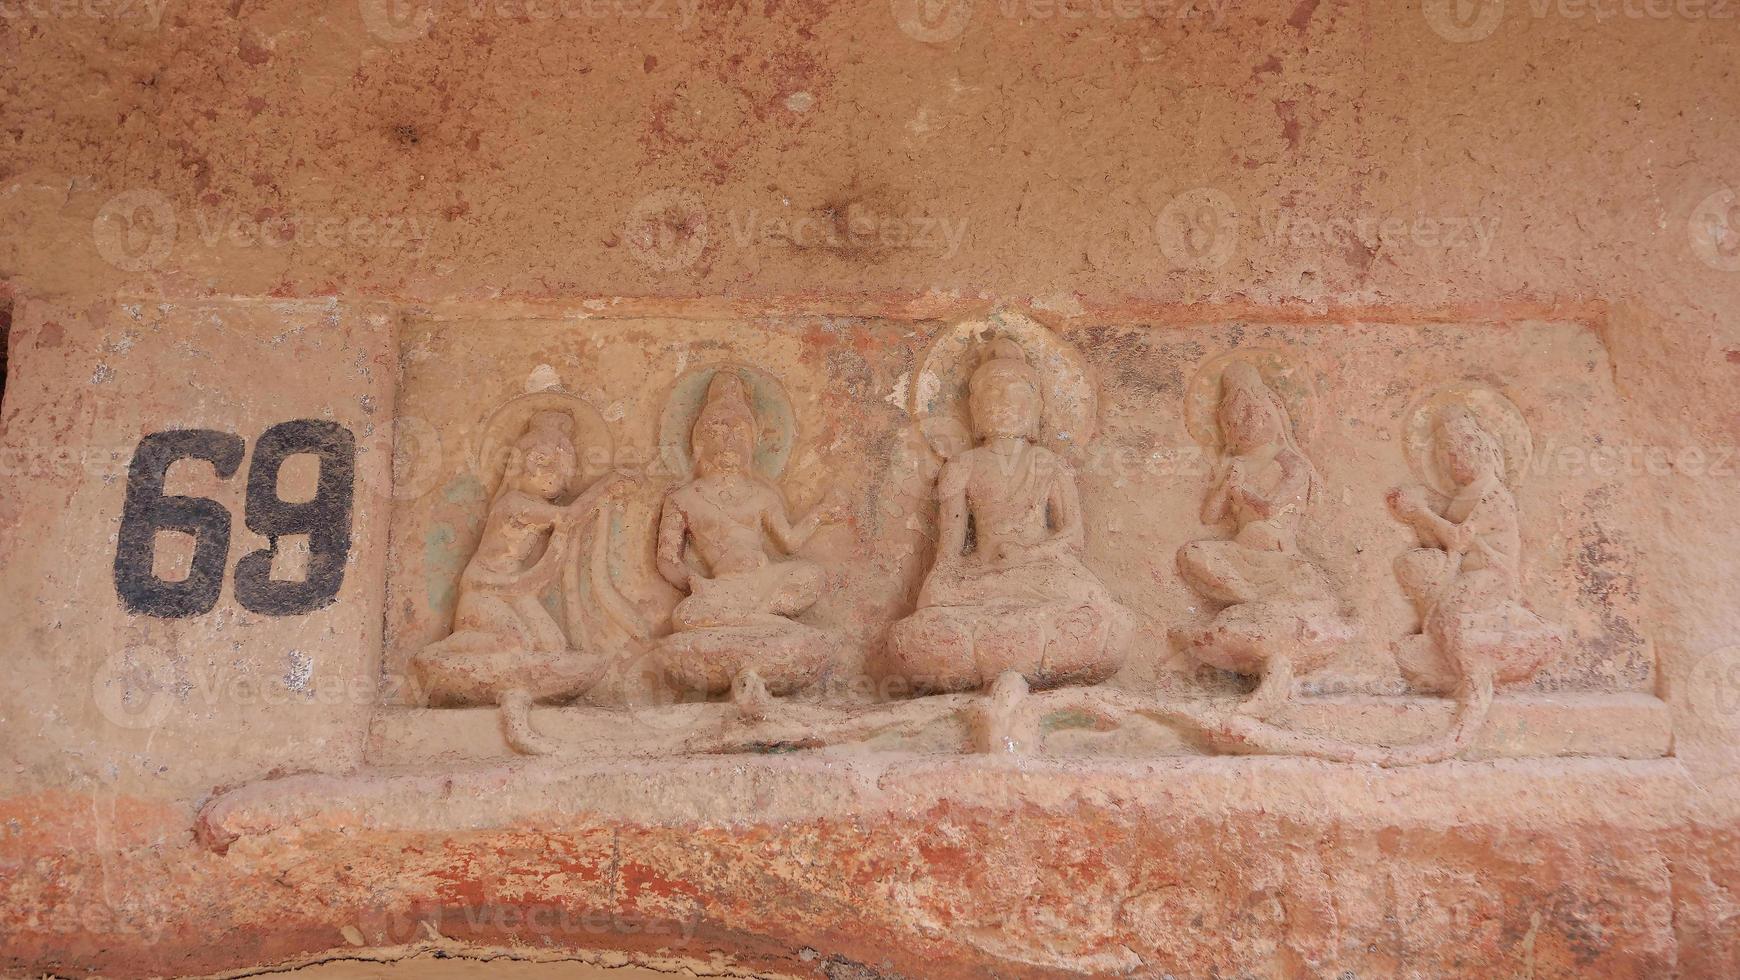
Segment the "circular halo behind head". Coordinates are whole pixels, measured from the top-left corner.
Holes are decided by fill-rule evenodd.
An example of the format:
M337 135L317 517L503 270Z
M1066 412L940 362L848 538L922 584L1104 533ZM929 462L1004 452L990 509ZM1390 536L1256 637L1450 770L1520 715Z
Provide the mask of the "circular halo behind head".
M681 474L693 474L694 462L691 441L695 424L705 408L717 374L728 371L736 376L758 426L753 463L754 471L769 479L777 479L786 468L796 440L796 418L789 396L780 382L767 373L747 365L727 363L698 367L679 377L671 389L660 422L660 446L665 459L673 463Z
M1019 348L1036 383L1043 404L1038 435L1038 442L1065 457L1079 457L1093 437L1097 418L1097 396L1090 374L1078 352L1061 337L1024 315L999 311L986 319L959 323L938 333L922 357L911 390L909 410L934 451L946 459L971 447L967 399L971 378L985 362L989 345L1001 345L1006 353Z
M1450 495L1457 489L1438 466L1435 449L1436 431L1446 411L1455 408L1467 412L1479 426L1499 444L1504 458L1504 478L1507 485L1514 488L1526 470L1532 451L1532 435L1522 413L1513 402L1497 389L1480 382L1466 381L1449 384L1419 399L1409 410L1404 422L1404 447L1410 468L1421 481L1440 493Z
M1223 386L1221 377L1231 364L1240 363L1254 369L1264 384L1280 401L1294 442L1308 444L1315 433L1316 417L1316 399L1310 375L1299 362L1285 352L1272 349L1237 349L1220 354L1201 363L1190 381L1186 394L1184 420L1187 431L1200 445L1219 452L1222 441L1218 415Z
M580 398L560 391L546 390L516 397L498 408L484 425L475 463L477 475L488 493L493 494L499 488L512 448L525 433L534 416L544 412L556 412L573 420L571 435L576 457L575 475L566 491L571 495L577 493L610 469L614 454L613 442L607 425L597 411Z

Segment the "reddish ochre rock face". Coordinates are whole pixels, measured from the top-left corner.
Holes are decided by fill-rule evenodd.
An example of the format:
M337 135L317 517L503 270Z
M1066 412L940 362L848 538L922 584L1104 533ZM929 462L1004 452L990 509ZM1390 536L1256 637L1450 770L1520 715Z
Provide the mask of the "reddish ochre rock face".
M1740 976L1740 411L1740 153L1731 12L1716 4L1173 2L616 3L0 4L0 659L0 973L185 977L262 970L524 966L813 977Z
M236 841L220 856L181 840L124 842L105 873L125 876L136 902L100 919L102 863L90 852L41 850L13 887L85 916L15 933L18 953L62 971L76 964L149 973L207 972L244 960L308 959L354 929L371 947L426 943L432 929L449 942L566 951L608 948L693 955L729 947L744 965L788 970L811 957L861 964L875 975L1054 975L1060 969L1311 973L1326 965L1383 975L1409 967L1436 974L1486 974L1528 966L1550 975L1718 975L1734 953L1718 897L1736 849L1734 834L1683 814L1654 812L1642 797L1685 792L1636 763L1459 768L1454 792L1412 773L1385 788L1403 800L1361 788L1368 778L1324 764L1276 761L1245 767L1019 775L1008 767L975 765L964 777L939 764L909 764L874 773L883 789L845 791L868 816L788 813L839 791L843 778L761 763L761 779L734 777L718 764L687 766L683 779L705 779L725 798L757 783L765 788L754 807L778 819L740 824L730 815L662 824L552 810L485 832L373 830L411 796L380 800L367 814ZM56 800L46 801L28 829L45 835L87 832ZM479 800L446 799L429 818L461 821L477 812ZM1019 782L1051 781L1043 799L1013 802ZM995 805L951 803L963 779ZM647 802L685 788L641 785L627 792ZM1306 812L1326 798L1344 812L1335 818ZM1574 818L1548 815L1569 801L1583 811Z

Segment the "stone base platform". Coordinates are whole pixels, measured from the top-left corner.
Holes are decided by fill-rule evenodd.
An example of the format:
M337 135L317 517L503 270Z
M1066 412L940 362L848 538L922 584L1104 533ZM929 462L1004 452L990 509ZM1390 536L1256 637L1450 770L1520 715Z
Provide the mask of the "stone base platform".
M652 760L543 760L288 776L221 793L192 816L166 805L109 797L98 807L60 793L0 800L0 865L7 873L0 974L204 975L336 961L455 957L645 965L681 975L838 978L1275 977L1728 977L1740 975L1736 895L1740 893L1740 780L1701 777L1677 759L1514 759L1389 769L1282 757L1124 759L807 753Z
M1740 840L1726 821L1740 786L1701 784L1675 760L1526 759L1389 769L1288 758L1061 759L804 754L594 763L541 759L479 766L287 777L235 790L206 805L196 824L205 852L186 867L246 880L251 922L273 921L247 955L383 950L390 957L427 949L516 949L531 957L627 951L627 962L682 956L705 975L856 977L1261 976L1720 976L1740 965L1730 892L1740 881Z
M971 752L973 739L964 718L975 701L974 695L950 695L909 701L839 705L783 701L757 726L737 721L734 705L713 702L621 709L540 706L532 711L532 724L549 739L571 746L570 758L648 757L689 752L822 750L832 754L872 751ZM1462 757L1468 760L1579 756L1650 760L1667 755L1671 746L1670 716L1664 702L1645 694L1500 695L1478 736ZM449 709L387 708L375 714L368 749L369 762L383 766L474 763L517 758L503 734L500 712L492 708ZM1310 735L1383 745L1397 745L1425 740L1449 726L1456 707L1451 700L1428 697L1331 696L1298 698L1269 720L1275 725ZM1045 754L1064 757L1166 757L1206 755L1185 731L1157 725L1107 731L1092 719L1065 708L1044 716ZM1237 701L1196 698L1169 703L1201 713L1234 707Z

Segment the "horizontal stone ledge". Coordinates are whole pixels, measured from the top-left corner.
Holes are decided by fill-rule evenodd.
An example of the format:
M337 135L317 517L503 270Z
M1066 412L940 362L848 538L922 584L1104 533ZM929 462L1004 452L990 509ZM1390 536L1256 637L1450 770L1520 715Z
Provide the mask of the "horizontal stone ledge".
M1584 756L1629 759L1661 758L1671 750L1671 720L1666 704L1649 694L1509 694L1496 698L1483 727L1461 758L1470 760ZM957 695L911 701L835 706L786 702L764 728L770 751L804 746L805 725L851 730L860 737L834 740L817 751L835 754L883 750L906 752L969 752L970 739L957 716L973 702L973 695ZM626 709L574 706L534 708L529 718L539 732L589 758L646 758L681 754L701 734L725 730L736 709L724 703L690 703ZM486 708L383 708L373 717L368 754L371 763L383 766L480 763L520 758L507 742L499 710ZM1403 745L1430 739L1450 726L1457 706L1444 698L1344 695L1297 698L1269 721L1302 734L1377 745ZM1209 754L1185 732L1154 724L1138 730L1105 730L1063 708L1047 718L1045 754L1056 757L1163 758ZM1155 702L1208 709L1234 707L1233 700L1198 698Z
M223 852L239 840L310 834L366 835L506 833L571 834L624 825L742 830L826 819L864 826L940 809L1005 814L1010 820L1036 812L1113 811L1160 827L1178 821L1253 819L1314 825L1448 828L1487 824L1498 816L1533 827L1595 823L1646 830L1680 826L1707 791L1676 760L1552 759L1457 761L1394 769L1280 756L1198 757L1146 760L885 754L850 756L803 754L594 761L535 759L484 765L363 770L349 775L306 774L261 781L210 800L197 817L196 834L204 845Z
M1671 716L1666 703L1649 694L1621 694L1502 695L1496 699L1482 729L1463 758L1471 760L1542 757L1593 756L1632 759L1660 758L1669 754L1672 742ZM1290 727L1317 735L1391 744L1425 739L1447 727L1455 709L1454 702L1444 698L1340 696L1298 699L1277 719Z

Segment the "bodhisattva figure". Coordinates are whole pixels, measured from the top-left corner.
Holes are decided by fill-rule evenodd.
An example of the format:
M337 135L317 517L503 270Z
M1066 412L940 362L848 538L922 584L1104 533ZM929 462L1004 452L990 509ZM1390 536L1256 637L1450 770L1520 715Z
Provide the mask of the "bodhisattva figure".
M1182 578L1198 593L1222 607L1207 626L1173 629L1172 641L1200 661L1218 668L1261 678L1258 687L1240 710L1259 715L1270 713L1290 698L1294 676L1320 668L1353 633L1323 571L1298 550L1299 535L1319 486L1314 464L1296 447L1286 406L1253 365L1236 359L1222 371L1216 420L1221 434L1222 461L1201 513L1204 524L1231 522L1236 531L1230 540L1204 540L1185 545L1177 555Z
M916 612L890 628L890 664L921 691L936 692L981 688L1008 677L1035 688L1103 682L1120 668L1131 619L1082 561L1083 523L1075 476L1067 461L1036 442L1044 405L1038 376L1017 343L1004 336L990 342L968 385L968 404L976 446L947 461L938 479L939 531L935 563L921 589Z
M769 537L786 556L802 547L823 524L843 522L848 512L842 499L833 494L793 524L782 491L752 470L759 428L740 376L727 368L714 374L691 434L695 478L669 492L663 504L657 547L657 569L671 585L689 594L671 612L672 634L660 643L667 676L683 691L718 694L736 687L738 692L786 694L812 684L831 660L837 643L833 634L794 621L820 597L825 575L816 563L797 557L770 558L764 543Z
M1442 505L1433 505L1421 488L1393 489L1386 498L1395 517L1415 530L1421 547L1402 556L1396 563L1396 576L1421 616L1422 632L1404 639L1397 647L1398 664L1409 681L1425 691L1448 694L1464 688L1527 680L1565 643L1565 630L1530 611L1522 602L1518 505L1507 481L1505 446L1466 405L1452 404L1439 411L1431 436L1432 465L1452 492Z
M609 665L599 633L604 628L644 637L646 630L633 606L617 592L603 561L609 533L609 501L626 493L633 483L620 479L603 479L568 502L560 502L578 471L572 417L560 411L538 411L511 447L501 485L491 501L479 545L461 575L452 634L421 649L412 664L433 703L527 705L531 702L571 698L584 692ZM545 604L545 598L559 591L567 627Z

